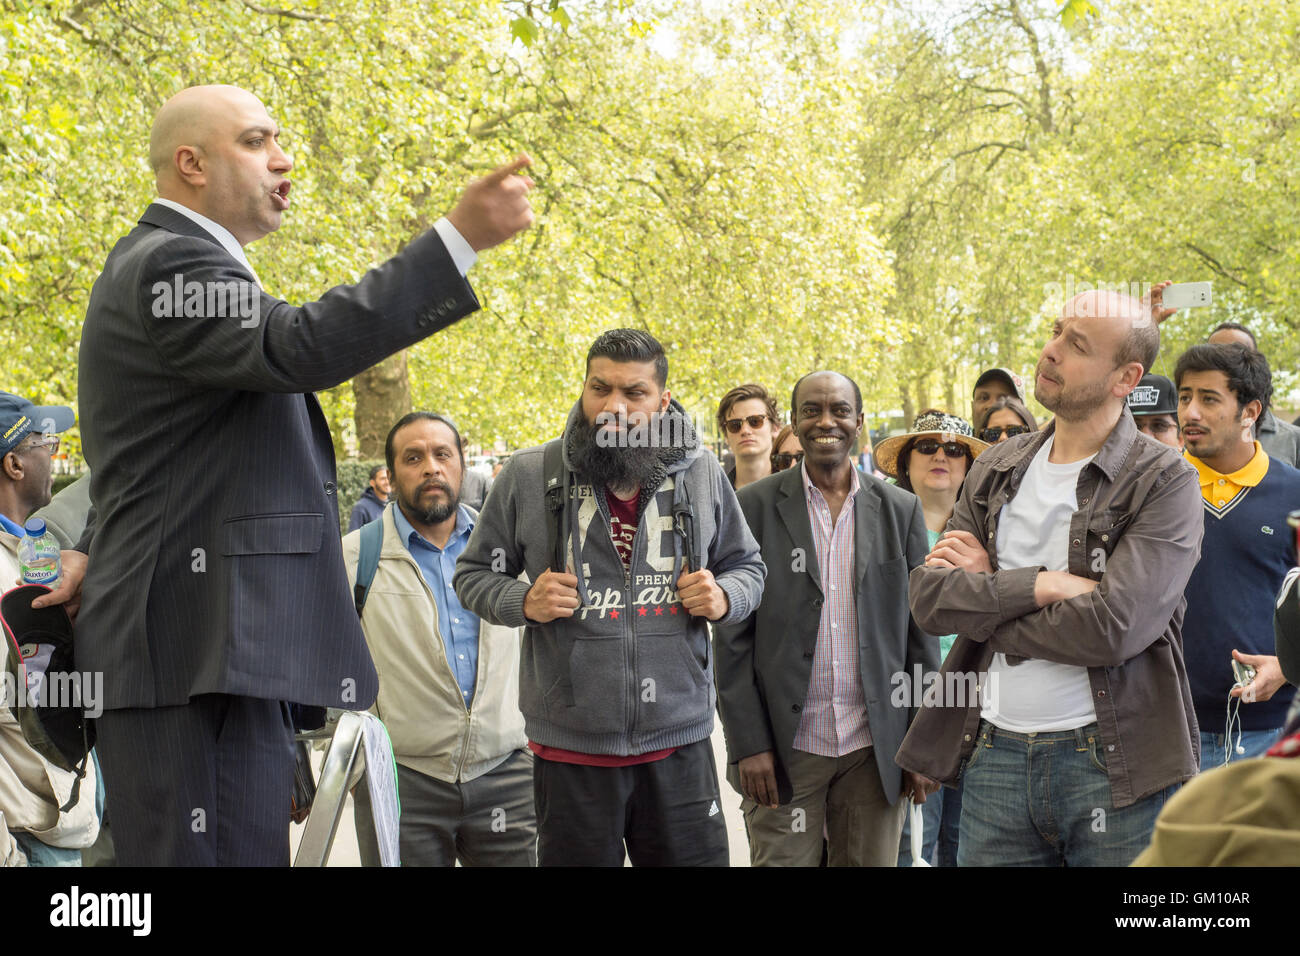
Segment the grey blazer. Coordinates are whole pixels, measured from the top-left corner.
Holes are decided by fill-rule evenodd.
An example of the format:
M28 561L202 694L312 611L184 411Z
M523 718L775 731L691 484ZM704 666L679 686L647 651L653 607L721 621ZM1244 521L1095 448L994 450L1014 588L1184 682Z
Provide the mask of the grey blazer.
M84 453L92 468L93 523L79 546L90 554L77 630L77 669L103 672L105 708L180 706L197 694L220 693L324 706L366 708L376 699L377 681L348 588L337 525L336 474L329 428L313 391L334 386L477 309L478 303L435 232L429 230L352 286L337 286L316 301L297 307L257 290L257 321L207 305L201 315L168 314L158 295L177 279L206 289L254 278L195 222L156 203L112 250L91 294L82 334L78 392Z
M809 686L823 599L822 585L799 466L743 487L736 493L746 519L760 546L768 577L758 611L739 624L714 628L718 706L727 742L729 782L739 791L738 760L770 749L775 752L781 803L792 799L787 769ZM911 701L911 681L915 665L925 672L938 670L938 639L917 628L908 606L908 576L930 550L920 502L913 494L859 472L860 490L855 499L855 558L854 591L858 618L860 668L875 759L885 796L895 803L901 787L901 770L893 759L915 711L890 703L895 693Z

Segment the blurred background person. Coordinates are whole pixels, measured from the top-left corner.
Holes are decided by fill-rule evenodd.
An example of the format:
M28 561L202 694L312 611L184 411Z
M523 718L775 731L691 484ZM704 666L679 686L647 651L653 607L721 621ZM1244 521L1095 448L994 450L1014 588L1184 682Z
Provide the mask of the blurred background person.
M921 502L930 548L934 548L953 513L962 484L973 460L990 445L974 437L972 426L962 418L936 410L928 410L916 418L910 432L881 442L876 451L876 461L887 474L896 479L898 486L917 495ZM960 788L945 787L922 803L924 826L922 854L927 861L938 866L956 866L961 800ZM898 866L911 866L910 821L905 821L900 847ZM940 665L955 641L955 634L940 636Z
M1017 398L1022 405L1026 402L1023 379L1008 368L996 368L986 370L977 378L972 394L972 420L978 435L979 423L985 411L999 398L1008 397Z
M1182 452L1183 446L1177 415L1178 411L1178 394L1173 382L1165 376L1148 373L1127 397L1126 401L1139 431Z
M1022 400L1012 396L1001 396L985 407L974 423L974 433L983 441L990 444L996 444L1015 436L1038 431L1038 425L1034 417Z
M786 425L779 432L774 440L771 460L773 473L784 471L801 463L803 456L802 448L792 426Z
M734 464L726 468L726 474L733 487L738 488L772 474L771 458L775 433L780 429L777 404L766 388L759 384L747 383L732 389L725 394L719 404L717 414L718 427L734 459Z
M349 533L380 517L391 492L390 475L385 465L378 465L370 470L368 486L362 493L351 512L348 528Z

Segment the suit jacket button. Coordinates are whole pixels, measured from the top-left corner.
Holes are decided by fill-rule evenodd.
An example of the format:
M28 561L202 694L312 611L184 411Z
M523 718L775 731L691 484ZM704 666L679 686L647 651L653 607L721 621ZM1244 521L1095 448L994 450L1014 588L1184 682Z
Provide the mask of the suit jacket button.
M793 704L791 709L793 713L800 713L802 708L800 704Z
M327 494L334 494L336 490L336 486L335 482L331 480L324 483L324 489Z
M806 651L802 656L806 659L810 659L814 657L814 652L810 651Z

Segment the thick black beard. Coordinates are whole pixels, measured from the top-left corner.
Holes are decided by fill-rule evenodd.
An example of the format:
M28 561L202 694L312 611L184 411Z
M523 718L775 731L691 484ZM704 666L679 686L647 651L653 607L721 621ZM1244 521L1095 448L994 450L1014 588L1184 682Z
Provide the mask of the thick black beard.
M450 494L450 486L445 486L450 496L447 505L434 505L428 509L422 510L399 495L399 502L407 512L425 525L441 524L457 512L460 501L460 492L458 488L454 494Z
M661 449L652 446L638 447L601 447L597 442L598 427L584 421L575 424L570 447L570 454L574 470L596 488L611 486L643 485L655 474L660 465Z

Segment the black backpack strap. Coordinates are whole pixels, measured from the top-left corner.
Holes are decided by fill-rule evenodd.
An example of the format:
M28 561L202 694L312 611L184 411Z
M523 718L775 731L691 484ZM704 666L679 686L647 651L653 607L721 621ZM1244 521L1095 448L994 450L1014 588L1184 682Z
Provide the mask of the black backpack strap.
M354 601L359 618L366 602L368 592L377 570L383 539L383 517L382 512L380 517L364 525L360 530L360 549L358 557L356 582L354 588Z
M545 444L543 454L545 499L548 516L548 537L547 552L551 570L557 573L564 573L567 562L565 553L566 543L565 505L568 494L568 482L562 456L562 439L555 439Z
M681 536L684 546L684 557L687 563L687 568L690 573L700 570L700 549L695 511L683 475L679 475L676 480L676 492L672 503L674 527L677 534Z

